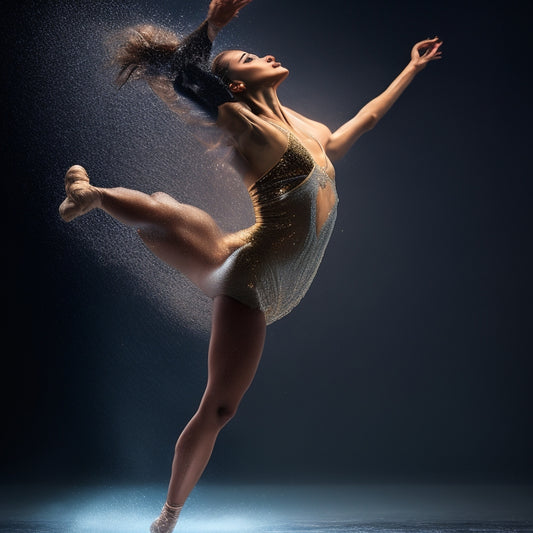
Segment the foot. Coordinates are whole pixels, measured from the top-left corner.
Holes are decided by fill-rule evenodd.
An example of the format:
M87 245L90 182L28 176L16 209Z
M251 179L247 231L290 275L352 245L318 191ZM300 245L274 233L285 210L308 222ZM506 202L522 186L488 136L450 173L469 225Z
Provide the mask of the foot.
M90 184L89 178L84 168L78 165L75 165L69 168L65 176L65 188L67 196L60 206L59 211L61 217L64 221L68 222L81 215L86 213L97 206L99 201L99 194L98 189Z
M160 515L151 525L150 529L150 533L172 533L174 529L178 519L180 513L184 505L176 506L172 506L167 503L165 503L162 510Z

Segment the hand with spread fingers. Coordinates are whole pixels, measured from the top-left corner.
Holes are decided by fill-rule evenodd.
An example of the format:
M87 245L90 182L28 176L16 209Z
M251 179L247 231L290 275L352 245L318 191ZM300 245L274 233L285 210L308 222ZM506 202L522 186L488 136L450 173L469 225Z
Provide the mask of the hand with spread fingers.
M437 37L430 39L426 39L415 44L411 52L411 63L419 69L425 68L426 65L431 61L443 58L440 48L443 43L444 42Z
M253 0L211 0L208 11L207 20L209 24L215 31L219 30L230 22L234 17L238 16L239 11Z

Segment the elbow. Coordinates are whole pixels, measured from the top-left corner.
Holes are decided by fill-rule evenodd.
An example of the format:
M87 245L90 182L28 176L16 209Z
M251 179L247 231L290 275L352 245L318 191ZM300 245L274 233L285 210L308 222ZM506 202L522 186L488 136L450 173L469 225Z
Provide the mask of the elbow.
M365 131L369 131L373 129L377 124L381 118L377 113L373 112L368 112L370 113L365 113L365 115L363 119L363 127Z
M377 112L367 110L363 110L358 113L352 121L340 129L331 136L326 149L328 157L333 161L341 159L348 151L355 142L364 134L374 128L379 121L381 117Z
M373 129L379 121L382 115L380 114L379 110L372 106L369 105L364 108L356 115L355 120L361 133L369 131Z

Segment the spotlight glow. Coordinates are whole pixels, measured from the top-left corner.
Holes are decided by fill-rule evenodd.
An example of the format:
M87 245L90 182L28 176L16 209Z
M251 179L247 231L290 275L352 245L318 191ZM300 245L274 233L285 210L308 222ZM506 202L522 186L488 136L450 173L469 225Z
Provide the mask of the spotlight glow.
M533 529L533 511L530 504L533 493L533 487L525 486L349 486L273 486L202 486L193 492L180 518L175 533L346 533L464 533L468 531L483 533L531 533ZM71 490L67 488L55 491L32 490L2 492L0 508L0 533L148 533L150 524L156 517L163 503L165 486L126 486Z

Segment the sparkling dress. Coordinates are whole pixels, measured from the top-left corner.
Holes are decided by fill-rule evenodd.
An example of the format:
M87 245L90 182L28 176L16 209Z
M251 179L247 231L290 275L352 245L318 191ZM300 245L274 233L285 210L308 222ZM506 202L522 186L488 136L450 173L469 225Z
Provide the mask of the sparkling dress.
M248 189L253 204L256 220L255 225L241 232L245 238L245 244L233 252L220 267L213 271L206 281L206 292L212 297L222 294L230 296L254 309L261 309L265 314L267 325L286 315L297 305L307 292L315 276L324 254L335 224L338 200L334 181L315 161L309 152L294 134L278 126L288 135L287 148L278 163ZM317 233L316 224L318 190L329 186L333 189L335 200L326 220Z

